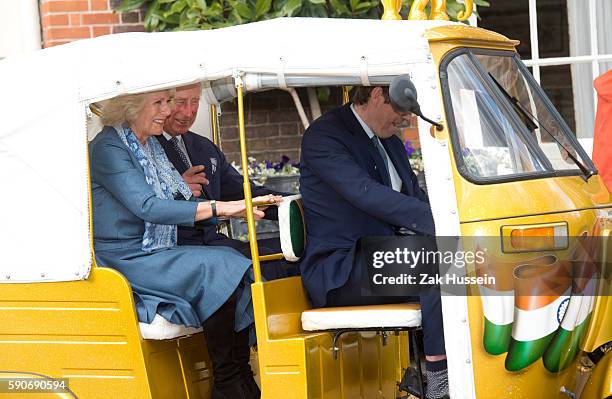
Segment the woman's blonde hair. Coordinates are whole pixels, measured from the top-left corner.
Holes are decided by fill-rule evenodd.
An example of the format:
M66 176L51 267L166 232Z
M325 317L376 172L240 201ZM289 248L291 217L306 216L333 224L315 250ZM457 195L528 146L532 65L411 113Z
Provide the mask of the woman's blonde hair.
M156 92L150 92L148 93L130 94L113 98L103 105L101 116L101 121L104 125L111 126L117 125L125 122L129 124L135 120L143 109L147 96ZM168 92L170 97L174 97L175 93L175 89L161 90Z

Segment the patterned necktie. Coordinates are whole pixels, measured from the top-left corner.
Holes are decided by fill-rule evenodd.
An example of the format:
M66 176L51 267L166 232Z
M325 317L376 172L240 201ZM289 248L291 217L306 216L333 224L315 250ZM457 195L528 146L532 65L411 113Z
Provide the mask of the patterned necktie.
M372 142L379 152L383 161L384 167L384 171L381 173L385 173L388 179L386 180L390 182L390 176L388 168L388 160L387 155L379 139L376 135L374 135L371 140Z
M177 152L185 170L189 169L191 167L191 163L187 156L181 148L177 137L171 137L170 142L176 152Z

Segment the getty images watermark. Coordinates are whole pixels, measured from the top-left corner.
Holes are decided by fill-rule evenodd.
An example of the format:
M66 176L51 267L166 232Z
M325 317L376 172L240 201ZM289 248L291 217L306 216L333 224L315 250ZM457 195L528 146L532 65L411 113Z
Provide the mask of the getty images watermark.
M443 237L406 236L402 237L365 237L359 241L356 261L360 264L362 295L387 296L415 296L425 289L438 288L442 295L478 295L483 296L512 295L547 296L571 293L578 295L610 295L609 284L597 284L602 279L611 277L602 271L607 270L601 258L603 244L599 237L565 237L562 245L556 245L562 241L547 237L535 237L519 242L496 237ZM596 291L584 287L601 287Z
M468 251L459 250L455 251L427 250L423 247L413 251L405 247L387 251L381 250L372 252L372 268L381 269L388 265L396 265L411 269L410 273L405 272L398 275L387 276L382 272L372 275L372 282L377 285L399 284L420 285L438 285L461 284L465 285L476 284L495 284L497 278L488 275L480 276L471 276L446 273L442 275L430 272L428 267L423 273L422 265L437 265L441 264L454 265L462 270L468 264L484 264L486 252L482 250ZM421 273L412 273L416 268Z

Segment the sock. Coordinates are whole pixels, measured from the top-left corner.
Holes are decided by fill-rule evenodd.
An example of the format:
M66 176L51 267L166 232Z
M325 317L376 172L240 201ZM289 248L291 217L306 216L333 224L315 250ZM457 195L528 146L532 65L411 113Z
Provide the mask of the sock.
M439 399L444 397L449 394L447 360L443 360L430 362L431 361L426 361L426 375L427 379L426 396L427 399Z

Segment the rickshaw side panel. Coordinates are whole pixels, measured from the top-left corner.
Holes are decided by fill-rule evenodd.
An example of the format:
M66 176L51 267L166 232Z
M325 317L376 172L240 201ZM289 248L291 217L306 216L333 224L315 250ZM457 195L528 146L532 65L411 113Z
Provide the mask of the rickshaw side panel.
M254 307L256 320L266 320L257 324L259 365L262 388L262 398L269 399L288 397L295 399L348 399L361 398L394 399L398 396L396 384L402 378L402 368L408 364L407 333L389 336L385 346L381 335L371 332L349 333L342 336L338 358L334 359L332 351L332 332L305 332L301 327L301 311L311 309L299 276L252 285Z
M253 304L257 329L257 336L259 372L263 398L275 398L290 395L297 399L307 399L305 353L305 347L301 329L301 323L297 315L309 307L307 302L305 293L299 277L294 277L262 283L255 283L251 285L253 296ZM292 393L286 390L292 388Z
M151 390L153 398L171 398L175 399L186 398L210 398L213 380L212 365L206 348L204 334L200 333L169 340L142 340L142 346Z
M612 395L612 350L603 357L595 367L592 374L586 383L584 388L580 397L581 399L604 398L610 398Z
M571 334L582 334L579 338L578 354L568 365L557 372L547 370L541 358L519 371L513 372L507 370L504 364L509 352L494 355L487 352L483 345L485 330L483 312L483 302L486 298L471 294L468 300L473 362L475 370L475 382L477 397L510 397L518 399L527 399L535 397L557 398L561 399L560 388L565 387L573 392L579 392L582 384L588 377L592 380L596 376L581 371L580 364L581 351L588 338L588 330L595 328L599 331L609 331L612 327L610 319L603 313L598 314L592 313L586 332L575 332ZM585 232L592 232L597 219L596 210L585 210L546 215L540 215L462 224L462 235L466 237L498 237L502 225L525 225L537 223L550 223L564 221L568 223L570 237L576 237ZM518 263L545 254L555 253L553 250L544 252L531 252L514 255ZM599 305L606 306L608 296L596 296L595 308ZM557 252L562 256L567 256L573 248ZM594 396L593 399L601 397ZM501 248L501 238L499 240Z
M490 219L498 219L520 215L546 214L592 208L596 206L604 206L611 203L611 199L609 193L598 176L592 178L586 183L579 176L538 179L508 182L501 184L477 185L457 177L455 181L457 193L461 193L461 199L458 204L462 222L467 222ZM530 201L521 200L527 193ZM500 202L500 198L506 199Z
M612 299L609 292L607 296L602 296L597 299L593 312L593 319L603 321L599 323L591 323L585 335L585 339L581 349L587 352L591 352L608 342L612 342ZM608 247L609 249L612 243L608 242ZM606 272L611 273L612 271L609 270Z
M407 366L408 362L407 333L396 335L391 334L384 345L382 336L375 332L345 333L339 341L338 359L333 358L331 333L323 333L306 338L307 351L308 399L346 399L361 398L394 399L399 396L396 383L401 380L403 368Z
M598 297L593 310L593 319L597 322L592 322L586 332L584 341L582 345L581 349L587 352L592 352L604 344L612 341L612 299L610 290L611 286L602 289L607 289L607 295ZM602 264L607 266L605 270L604 279L603 277L600 284L610 284L610 280L612 273L608 266L612 260L610 258L612 251L612 241L610 238L612 231L612 223L606 221L602 227L602 237L605 237L604 243L605 249L602 255ZM607 380L612 382L612 378ZM612 391L612 384L610 388Z
M54 378L65 378L69 380L69 388L79 397L102 399L112 397L147 399L151 398L131 289L124 277L114 270L93 267L88 280L51 283L3 284L0 302L0 357L3 371L35 372Z
M608 212L611 202L611 197L598 175L585 182L580 176L573 176L532 179L493 184L476 184L469 181L458 172L453 150L449 144L447 151L450 162L449 173L456 199L456 208L451 211L459 216L460 234L464 237L487 237L501 241L501 227L505 225L520 225L564 222L568 224L570 237L577 237L584 233L591 236L602 212ZM583 381L590 376L577 367L582 350L593 350L605 340L612 327L605 315L607 311L607 296L596 297L594 310L585 328L579 331L579 343L573 352L563 353L560 358L566 361L557 372L548 371L541 358L517 371L508 371L505 364L507 353L490 354L484 347L485 322L481 297L470 295L467 299L470 340L472 351L467 363L472 365L475 393L478 398L499 397L528 398L536 397L557 398L567 397L560 393L561 386L579 394ZM451 27L437 27L426 32L435 64L439 66L447 53L460 47L474 47L484 49L515 51L513 41L498 39L490 35L475 35L471 39L451 36L452 31L473 28ZM443 131L420 132L421 138L429 139L429 133L437 139L450 143L452 139L447 122L445 127ZM444 104L442 83L438 69L439 95L440 101ZM523 260L547 254L543 252L532 252L523 256ZM578 337L577 328L571 333L572 339ZM442 119L446 123L451 116L446 115Z

